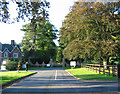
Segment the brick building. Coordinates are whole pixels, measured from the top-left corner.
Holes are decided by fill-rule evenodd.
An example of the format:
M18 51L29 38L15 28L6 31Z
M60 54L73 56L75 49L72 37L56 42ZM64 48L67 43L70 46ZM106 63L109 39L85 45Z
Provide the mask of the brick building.
M22 62L22 53L20 48L19 45L15 45L15 41L13 40L11 40L11 44L4 44L0 43L0 62L1 62L5 59L14 58L18 58L20 62L21 60Z

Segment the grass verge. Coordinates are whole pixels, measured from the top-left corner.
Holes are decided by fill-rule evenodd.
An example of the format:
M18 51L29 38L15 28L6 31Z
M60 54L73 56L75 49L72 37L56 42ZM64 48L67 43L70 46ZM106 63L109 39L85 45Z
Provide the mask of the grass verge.
M39 69L45 69L50 67L29 67L28 70L32 70Z
M0 84L3 84L16 79L20 78L24 76L26 76L30 74L35 73L35 72L26 71L28 72L24 71L17 72L15 71L10 71L6 72L0 72L1 77L0 81L1 83Z
M35 70L40 69L51 68L49 67L28 67L28 70ZM15 71L17 69L11 70L5 69L8 71ZM20 70L27 70L25 68L21 68Z
M77 68L73 69L69 68L65 68L65 70L66 70L76 77L81 79L92 80L116 80L117 78L118 77L113 77L106 74L107 75L97 73L92 71L87 70L89 69L83 68Z

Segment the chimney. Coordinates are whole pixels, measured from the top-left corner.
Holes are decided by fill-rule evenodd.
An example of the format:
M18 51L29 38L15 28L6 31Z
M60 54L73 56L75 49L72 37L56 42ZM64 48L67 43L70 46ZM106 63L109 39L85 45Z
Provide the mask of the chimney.
M11 45L15 46L15 41L13 40L11 40Z

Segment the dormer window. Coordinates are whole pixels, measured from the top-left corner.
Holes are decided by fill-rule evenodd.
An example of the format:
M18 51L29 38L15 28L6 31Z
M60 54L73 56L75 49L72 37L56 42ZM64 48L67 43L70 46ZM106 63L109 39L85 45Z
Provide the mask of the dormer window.
M14 58L18 58L18 53L14 53L13 56Z
M8 53L6 51L4 54L4 58L7 58L8 57Z

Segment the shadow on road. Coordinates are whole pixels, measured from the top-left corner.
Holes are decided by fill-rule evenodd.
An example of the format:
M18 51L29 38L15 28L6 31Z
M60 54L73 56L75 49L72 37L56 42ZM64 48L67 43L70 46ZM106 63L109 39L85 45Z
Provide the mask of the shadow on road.
M118 90L118 85L116 81L115 82L109 81L95 81L85 80L79 79L81 80L76 80L70 75L61 68L52 68L48 69L44 69L39 71L38 74L36 74L24 80L19 83L12 85L12 86L7 88L3 90L3 94L6 93L75 93L86 92L84 93L93 92L117 92Z

